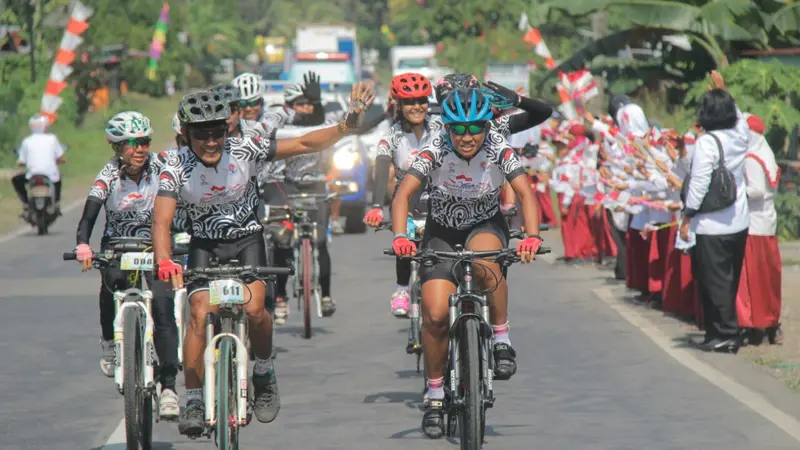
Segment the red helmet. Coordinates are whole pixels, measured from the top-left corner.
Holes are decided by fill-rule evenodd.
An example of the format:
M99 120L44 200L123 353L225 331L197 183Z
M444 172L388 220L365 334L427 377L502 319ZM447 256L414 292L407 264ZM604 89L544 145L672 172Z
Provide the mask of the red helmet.
M425 97L431 96L432 90L431 84L426 76L416 73L406 73L394 77L391 83L390 90L392 98L397 99L407 99Z

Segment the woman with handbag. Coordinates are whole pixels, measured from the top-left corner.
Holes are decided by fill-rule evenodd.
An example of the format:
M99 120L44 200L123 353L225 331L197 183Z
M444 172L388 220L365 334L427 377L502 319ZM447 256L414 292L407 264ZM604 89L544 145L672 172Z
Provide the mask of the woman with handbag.
M704 132L697 140L689 174L683 185L684 212L680 230L681 238L688 241L692 232L697 234L692 266L703 307L705 338L698 348L705 351L737 353L741 344L737 319L736 300L750 221L750 217L745 187L744 163L749 143L748 126L731 95L725 90L723 78L715 71L711 75L713 87L701 98L697 113L698 121Z

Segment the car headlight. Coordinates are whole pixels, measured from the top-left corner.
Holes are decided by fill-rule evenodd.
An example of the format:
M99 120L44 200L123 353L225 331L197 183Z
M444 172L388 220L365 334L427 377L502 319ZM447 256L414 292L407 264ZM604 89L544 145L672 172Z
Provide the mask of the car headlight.
M336 151L333 156L333 163L336 168L342 170L349 170L353 168L357 163L359 159L359 154L355 151L349 148L345 148Z

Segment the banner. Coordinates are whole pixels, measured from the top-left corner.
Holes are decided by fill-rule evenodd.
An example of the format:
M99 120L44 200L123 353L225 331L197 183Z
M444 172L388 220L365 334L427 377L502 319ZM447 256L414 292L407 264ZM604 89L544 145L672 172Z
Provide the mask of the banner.
M71 66L76 57L76 49L84 40L80 37L89 27L88 20L94 11L78 1L73 8L53 64L41 103L40 114L46 117L51 125L56 121L57 111L64 100L59 95L67 85L66 79L73 71Z
M157 81L157 71L158 65L166 40L167 27L169 16L169 4L165 2L163 4L159 19L156 25L150 52L150 58L147 70L147 78L152 81Z

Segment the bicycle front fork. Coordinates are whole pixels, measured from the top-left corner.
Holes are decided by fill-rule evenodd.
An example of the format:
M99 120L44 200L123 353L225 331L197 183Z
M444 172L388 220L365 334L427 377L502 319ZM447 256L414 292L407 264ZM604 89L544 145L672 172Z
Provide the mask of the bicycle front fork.
M142 360L144 387L149 390L155 386L155 372L154 368L157 364L158 360L153 341L153 320L151 315L153 295L148 291L143 291L140 297L141 301L125 301L126 292L114 292L115 311L114 326L115 360L114 378L119 392L123 394L124 376L124 335L124 311L129 308L139 308L141 316L144 320L144 333L142 337L144 349L142 353ZM132 335L128 339L136 339Z
M479 344L480 370L482 374L482 390L484 407L489 408L494 405L493 386L494 359L492 350L493 336L489 320L490 316L488 304L484 296L481 311L483 320L479 327ZM459 362L459 335L462 329L463 319L459 325L455 325L461 314L461 312L457 304L460 293L451 294L449 298L449 365L449 393L451 404L462 405L463 397L460 391L460 380L461 376ZM476 317L468 320L478 320ZM477 302L470 303L477 306Z
M244 321L238 321L236 333L224 332L215 335L216 315L208 314L206 321L206 345L203 357L204 361L204 397L206 426L215 427L217 419L216 414L216 362L218 358L217 345L222 338L230 339L234 342L236 349L232 361L236 366L236 384L238 391L236 410L237 414L236 421L241 426L247 425L248 383L248 352L244 342L246 337L246 326Z

